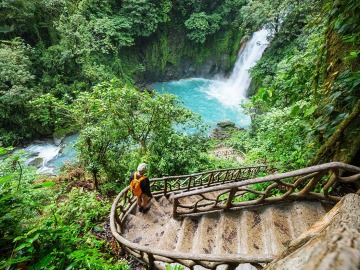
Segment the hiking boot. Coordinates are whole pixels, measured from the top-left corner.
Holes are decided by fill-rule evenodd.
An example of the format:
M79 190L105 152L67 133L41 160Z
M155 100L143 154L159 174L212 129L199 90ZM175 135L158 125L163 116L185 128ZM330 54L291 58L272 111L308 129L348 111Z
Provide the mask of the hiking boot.
M146 213L150 210L151 206L149 205L145 208L144 208L142 212L145 213Z

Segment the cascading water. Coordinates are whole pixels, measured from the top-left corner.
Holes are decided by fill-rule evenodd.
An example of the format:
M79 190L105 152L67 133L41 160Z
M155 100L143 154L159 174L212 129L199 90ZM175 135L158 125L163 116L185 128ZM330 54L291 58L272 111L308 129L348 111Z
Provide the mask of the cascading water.
M60 146L57 146L51 143L44 143L46 142L42 143L33 144L24 149L28 153L33 156L27 160L26 164L29 165L34 165L40 168L38 170L37 172L42 173L53 173L53 168L48 165L49 161L50 161L58 156L61 149Z
M245 46L239 53L234 69L231 75L228 79L220 80L212 80L200 78L193 78L170 82L152 84L152 87L159 92L165 92L177 95L187 108L201 115L205 122L209 123L213 129L220 121L232 121L239 127L246 128L250 123L250 117L244 114L239 106L241 100L245 98L246 92L251 82L249 71L261 57L267 45L267 40L268 30L261 30L254 33L252 37Z
M254 66L261 57L268 44L267 43L267 39L268 31L264 29L254 33L251 39L247 43L245 47L239 53L238 58L236 62L233 70L230 77L225 81L221 84L217 83L210 86L208 90L208 94L216 98L222 102L226 106L238 106L241 100L246 97L246 92L249 87L251 82L251 78L249 73L249 69Z
M76 151L74 145L76 141L78 135L76 134L64 138L64 139L60 145L56 145L50 140L39 141L30 145L24 149L25 153L30 156L26 161L26 165L33 165L37 167L37 173L50 174L56 174L63 165L67 162L76 161Z

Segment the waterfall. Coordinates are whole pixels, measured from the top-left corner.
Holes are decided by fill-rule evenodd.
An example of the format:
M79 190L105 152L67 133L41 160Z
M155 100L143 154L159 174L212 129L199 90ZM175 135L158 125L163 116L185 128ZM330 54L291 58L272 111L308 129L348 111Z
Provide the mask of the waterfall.
M239 105L246 95L246 91L250 85L251 79L248 70L254 66L261 57L268 44L267 40L268 30L261 30L254 33L251 38L239 52L232 74L228 79L220 80L213 80L201 78L193 78L163 83L155 83L151 85L155 90L161 93L166 92L178 96L187 108L202 116L204 122L209 123L214 129L220 121L230 121L235 123L239 127L245 128L249 126L251 121L250 117L244 114L241 107Z
M251 82L251 78L249 73L249 69L254 66L261 57L268 44L267 40L268 30L263 29L254 33L251 38L246 44L244 48L240 50L233 70L229 78L221 83L219 82L213 84L208 90L208 94L218 99L223 104L226 106L238 106L240 102L246 95L246 91L249 87Z

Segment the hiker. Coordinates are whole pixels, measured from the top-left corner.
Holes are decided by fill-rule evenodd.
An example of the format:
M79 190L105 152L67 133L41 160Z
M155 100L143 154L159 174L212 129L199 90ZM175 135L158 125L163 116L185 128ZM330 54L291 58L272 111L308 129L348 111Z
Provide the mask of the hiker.
M137 171L132 173L130 177L130 191L134 194L132 195L137 196L137 203L140 212L145 213L150 209L150 205L148 205L149 201L151 200L153 196L151 193L150 187L150 183L149 179L145 174L147 170L147 164L143 163L142 163L137 166Z

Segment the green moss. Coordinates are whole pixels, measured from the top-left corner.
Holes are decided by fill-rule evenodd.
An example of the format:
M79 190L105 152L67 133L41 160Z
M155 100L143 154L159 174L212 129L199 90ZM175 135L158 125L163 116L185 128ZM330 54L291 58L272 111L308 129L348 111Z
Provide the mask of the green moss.
M71 126L59 128L55 128L53 135L58 138L71 134L74 134L78 132L80 128L80 127L75 125L71 125Z
M163 73L165 70L167 65L170 64L178 68L184 59L191 59L196 67L200 67L207 58L220 58L224 55L227 55L229 59L227 69L231 69L236 60L242 34L242 32L236 30L230 29L226 31L221 31L214 35L208 38L204 44L200 44L189 41L185 34L180 32L174 33L170 31L166 30L159 32L150 39L145 42L142 42L141 47L143 59L138 58L133 61L142 61L146 69ZM131 52L136 54L140 48L137 49Z

